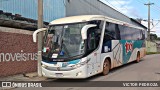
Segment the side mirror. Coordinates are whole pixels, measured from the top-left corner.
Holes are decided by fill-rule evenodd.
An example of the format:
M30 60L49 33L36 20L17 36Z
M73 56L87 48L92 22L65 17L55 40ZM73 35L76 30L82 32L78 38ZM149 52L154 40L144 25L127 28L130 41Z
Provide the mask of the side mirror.
M88 24L90 25L86 25L82 28L81 32L82 38L83 40L87 39L87 32L89 28L96 27L98 25L92 24Z
M46 28L42 28L37 30L33 33L33 42L36 42L37 40L37 35L39 32L46 31L48 29Z

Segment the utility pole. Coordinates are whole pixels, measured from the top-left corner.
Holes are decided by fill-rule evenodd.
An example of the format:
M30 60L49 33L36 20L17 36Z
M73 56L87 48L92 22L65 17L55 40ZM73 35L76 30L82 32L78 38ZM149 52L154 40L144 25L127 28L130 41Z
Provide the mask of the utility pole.
M38 34L38 63L37 67L38 71L38 76L41 77L42 75L41 60L42 62L42 45L43 33L41 32L39 33ZM38 29L43 28L43 0L38 0Z
M143 5L147 5L148 7L148 41L150 41L150 6L154 4L155 3L150 3L150 0L149 3Z

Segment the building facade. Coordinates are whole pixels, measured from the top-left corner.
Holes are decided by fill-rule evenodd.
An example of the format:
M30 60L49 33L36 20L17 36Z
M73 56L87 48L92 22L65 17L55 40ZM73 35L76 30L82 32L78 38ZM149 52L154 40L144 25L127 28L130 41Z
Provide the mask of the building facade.
M38 13L37 9L38 11L38 0L0 0L0 10L4 10L2 11L5 12L12 13L13 15L15 14L19 14L26 18L29 18L37 20L38 19L37 15L38 16L37 12ZM44 20L44 21L49 22L55 19L64 17L66 16L65 9L66 5L65 7L65 1L67 0L43 0Z
M66 16L84 15L103 15L119 20L135 25L145 29L147 29L147 28L135 20L125 15L111 7L102 2L103 1L97 0L66 0Z

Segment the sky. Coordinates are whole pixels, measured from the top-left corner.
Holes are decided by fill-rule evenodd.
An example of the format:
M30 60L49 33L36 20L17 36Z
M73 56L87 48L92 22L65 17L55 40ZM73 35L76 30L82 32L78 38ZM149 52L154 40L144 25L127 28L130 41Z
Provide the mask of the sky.
M144 5L144 4L149 2L149 0L100 0L103 2L117 10L121 12L129 17L134 18L141 18L145 20L148 20L148 6ZM0 11L2 8L2 10L11 12L14 14L18 13L25 17L36 19L37 17L37 0L0 0ZM63 9L65 6L64 0L43 0L44 2L44 20L49 22L55 19L56 18L60 18L65 16L65 13L60 13L66 11ZM154 31L151 33L154 33L158 35L160 38L160 23L158 23L160 19L160 4L159 2L160 0L150 0L151 3L154 3L154 5L151 5L151 20L153 21L153 25L152 23L151 28L154 28L150 31ZM59 3L64 3L64 5L58 5L54 3L57 1L59 1ZM62 11L57 11L54 8L57 8L61 10ZM146 25L147 27L147 23L143 23ZM55 16L57 17L53 17L53 14ZM55 11L57 12L55 13L54 13Z
M148 6L147 6L143 4L149 3L149 0L100 0L103 2L117 10L130 17L135 18L141 18L145 20L148 20ZM154 3L154 5L151 5L151 21L154 23L151 23L151 30L152 32L150 33L158 34L156 35L160 37L160 4L159 2L160 0L150 0L151 3ZM147 28L148 26L147 22L143 22L143 23Z

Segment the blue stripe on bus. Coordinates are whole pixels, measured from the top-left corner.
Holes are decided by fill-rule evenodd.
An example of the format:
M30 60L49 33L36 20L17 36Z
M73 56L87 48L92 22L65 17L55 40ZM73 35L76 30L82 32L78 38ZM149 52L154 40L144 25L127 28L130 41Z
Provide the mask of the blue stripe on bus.
M80 62L80 59L76 59L78 60L74 60L67 63L71 64L76 64Z

